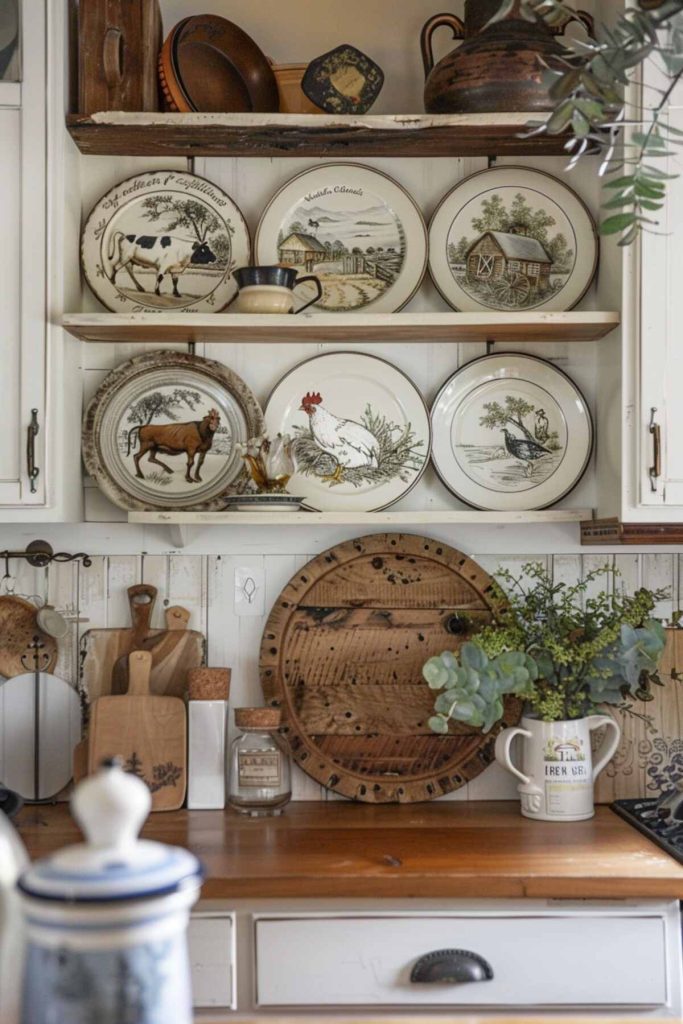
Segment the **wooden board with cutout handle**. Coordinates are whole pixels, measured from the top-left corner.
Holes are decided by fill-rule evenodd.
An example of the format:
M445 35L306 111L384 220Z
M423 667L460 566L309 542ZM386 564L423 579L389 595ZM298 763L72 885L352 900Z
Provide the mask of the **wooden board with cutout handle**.
M152 695L149 689L152 655L150 651L134 651L129 656L129 686L127 695L102 696L92 705L88 757L88 774L93 773L105 758L121 757L125 770L134 772L148 784L152 792L152 811L180 809L184 801L186 788L186 711L183 701L176 697Z

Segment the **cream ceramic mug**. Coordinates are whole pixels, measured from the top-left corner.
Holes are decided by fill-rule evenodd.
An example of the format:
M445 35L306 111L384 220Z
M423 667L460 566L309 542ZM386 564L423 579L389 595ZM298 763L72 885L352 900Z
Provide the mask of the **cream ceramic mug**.
M296 268L274 265L276 266L256 266L239 268L233 274L239 289L236 305L237 312L255 314L286 314L294 312L295 298L295 288L306 282L312 282L316 291L315 296L295 310L299 314L322 298L323 289L319 279L314 275L298 276Z
M545 820L579 821L592 817L594 813L594 781L615 753L621 737L621 730L614 719L606 715L594 715L582 719L552 722L523 717L521 726L503 730L496 739L495 752L496 760L522 781L518 788L521 801L521 811L524 816ZM523 738L522 769L517 768L511 758L511 744L517 736ZM603 727L607 729L606 735L594 763L591 742L591 732Z

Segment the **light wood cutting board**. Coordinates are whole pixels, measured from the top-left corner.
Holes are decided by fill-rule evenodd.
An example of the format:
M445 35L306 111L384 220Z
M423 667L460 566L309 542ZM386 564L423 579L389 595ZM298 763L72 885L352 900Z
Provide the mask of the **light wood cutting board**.
M186 683L185 678L189 668L201 666L204 662L205 639L202 633L182 628L186 623L185 610L174 607L166 610L167 630L151 629L149 625L157 594L156 587L140 584L127 589L132 626L119 628L98 628L87 631L81 640L80 669L80 689L89 703L112 692L112 681L116 666L134 650L151 649L158 643L165 642L155 654L151 674L151 691L158 694L169 693L179 696L184 695ZM119 692L125 692L125 673L118 669L117 676ZM167 635L169 630L174 634L170 639ZM182 629L182 640L177 634Z
M104 696L95 701L91 713L88 759L88 774L92 774L106 758L121 757L125 769L143 779L152 791L152 811L179 809L184 802L186 787L186 714L184 703L177 697L151 695L149 689L152 654L148 651L135 651L129 655L129 689L126 695Z

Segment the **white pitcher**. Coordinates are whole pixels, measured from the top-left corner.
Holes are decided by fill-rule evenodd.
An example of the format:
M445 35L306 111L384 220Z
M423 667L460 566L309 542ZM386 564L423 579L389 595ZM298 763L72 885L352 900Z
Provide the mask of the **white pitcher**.
M621 737L620 727L613 718L605 715L593 715L582 719L550 722L524 717L520 726L503 730L496 739L495 752L496 760L521 780L518 790L521 800L521 811L524 816L545 820L580 821L594 816L594 781L615 753ZM522 770L513 765L510 752L512 741L518 736L523 738ZM604 742L594 756L591 747L591 732L602 727L607 730Z

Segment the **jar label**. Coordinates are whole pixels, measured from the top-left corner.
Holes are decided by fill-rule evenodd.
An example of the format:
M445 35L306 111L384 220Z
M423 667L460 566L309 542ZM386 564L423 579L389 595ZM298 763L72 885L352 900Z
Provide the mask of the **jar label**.
M238 771L240 787L279 787L281 783L281 774L280 770L281 756L277 751L267 752L257 751L238 751Z

